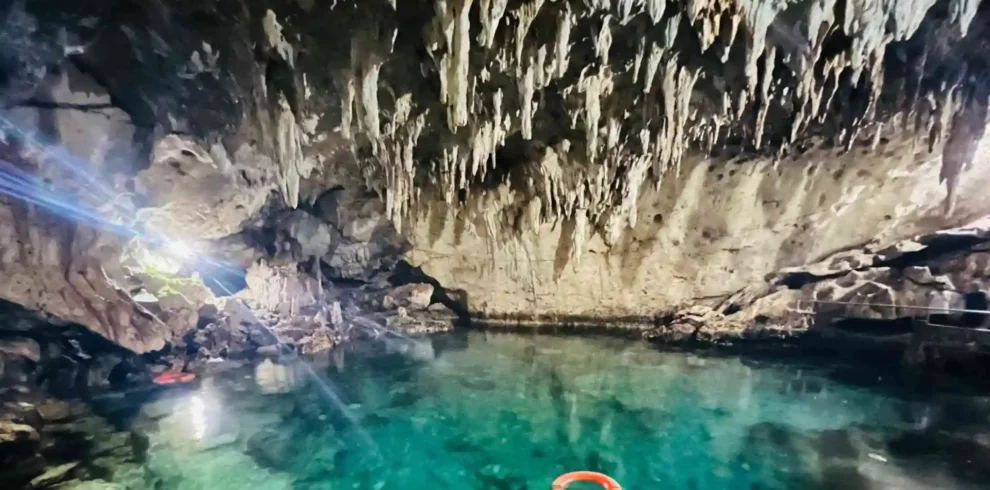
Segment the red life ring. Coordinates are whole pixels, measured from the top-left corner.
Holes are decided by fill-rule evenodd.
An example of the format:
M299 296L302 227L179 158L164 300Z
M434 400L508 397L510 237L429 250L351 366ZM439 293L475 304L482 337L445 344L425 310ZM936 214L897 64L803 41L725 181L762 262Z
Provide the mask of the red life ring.
M165 372L153 378L152 383L160 385L168 385L178 383L186 383L195 380L196 375L192 373L180 372Z
M606 490L622 490L620 485L612 478L604 474L590 471L577 471L564 474L556 478L552 484L552 490L564 490L572 483L578 481L588 481L600 484Z

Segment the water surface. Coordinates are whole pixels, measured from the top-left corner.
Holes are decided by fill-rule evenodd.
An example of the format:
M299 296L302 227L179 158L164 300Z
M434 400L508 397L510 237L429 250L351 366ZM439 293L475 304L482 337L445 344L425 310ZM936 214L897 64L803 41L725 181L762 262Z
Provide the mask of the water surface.
M149 432L151 447L141 469L144 484L161 490L326 489L453 489L543 490L557 474L584 469L609 473L628 489L760 489L977 488L988 476L990 438L976 437L990 427L984 398L912 395L888 375L864 365L665 352L644 343L620 339L480 333L445 335L415 342L396 340L302 364L271 364L224 371L205 378L199 389L144 406L140 414L127 422Z

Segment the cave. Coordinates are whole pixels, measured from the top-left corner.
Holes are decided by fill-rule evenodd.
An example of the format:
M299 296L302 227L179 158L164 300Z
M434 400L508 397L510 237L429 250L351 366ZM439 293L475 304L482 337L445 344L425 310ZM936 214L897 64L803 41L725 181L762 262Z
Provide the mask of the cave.
M990 474L985 374L990 372L990 137L990 5L977 0L165 0L9 0L0 3L0 488L77 490L216 488L574 488L582 478L608 488L978 488Z

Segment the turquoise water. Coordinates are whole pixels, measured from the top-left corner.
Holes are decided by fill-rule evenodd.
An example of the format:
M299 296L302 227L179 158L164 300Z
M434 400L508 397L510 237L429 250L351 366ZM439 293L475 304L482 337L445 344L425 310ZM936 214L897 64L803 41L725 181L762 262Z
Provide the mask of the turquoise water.
M893 381L865 367L830 363L820 364L660 351L642 342L613 339L482 333L446 335L416 342L395 340L359 351L336 351L331 357L303 364L265 365L226 371L218 364L198 389L146 405L129 423L150 434L150 450L139 471L129 470L125 478L139 476L147 487L160 490L327 489L493 489L498 490L547 489L557 474L583 469L607 472L628 489L974 488L985 476L984 461L968 453L982 448L935 440L938 433L955 434L938 424L985 424L986 411L971 409L969 399L907 400Z

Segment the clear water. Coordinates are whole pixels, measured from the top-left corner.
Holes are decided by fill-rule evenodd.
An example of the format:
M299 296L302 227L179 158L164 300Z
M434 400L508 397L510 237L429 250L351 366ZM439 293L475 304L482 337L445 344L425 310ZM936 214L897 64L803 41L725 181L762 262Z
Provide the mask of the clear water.
M615 339L473 333L444 336L418 342L396 341L363 352L337 352L330 358L305 364L224 371L204 378L201 388L146 405L130 423L150 433L148 460L114 478L140 478L145 486L163 490L493 489L497 490L548 489L554 476L577 469L607 472L628 489L745 489L976 488L988 477L981 443L959 443L954 434L964 432L971 441L975 427L990 427L982 399L906 400L894 382L861 366L806 364L660 351L644 343Z

